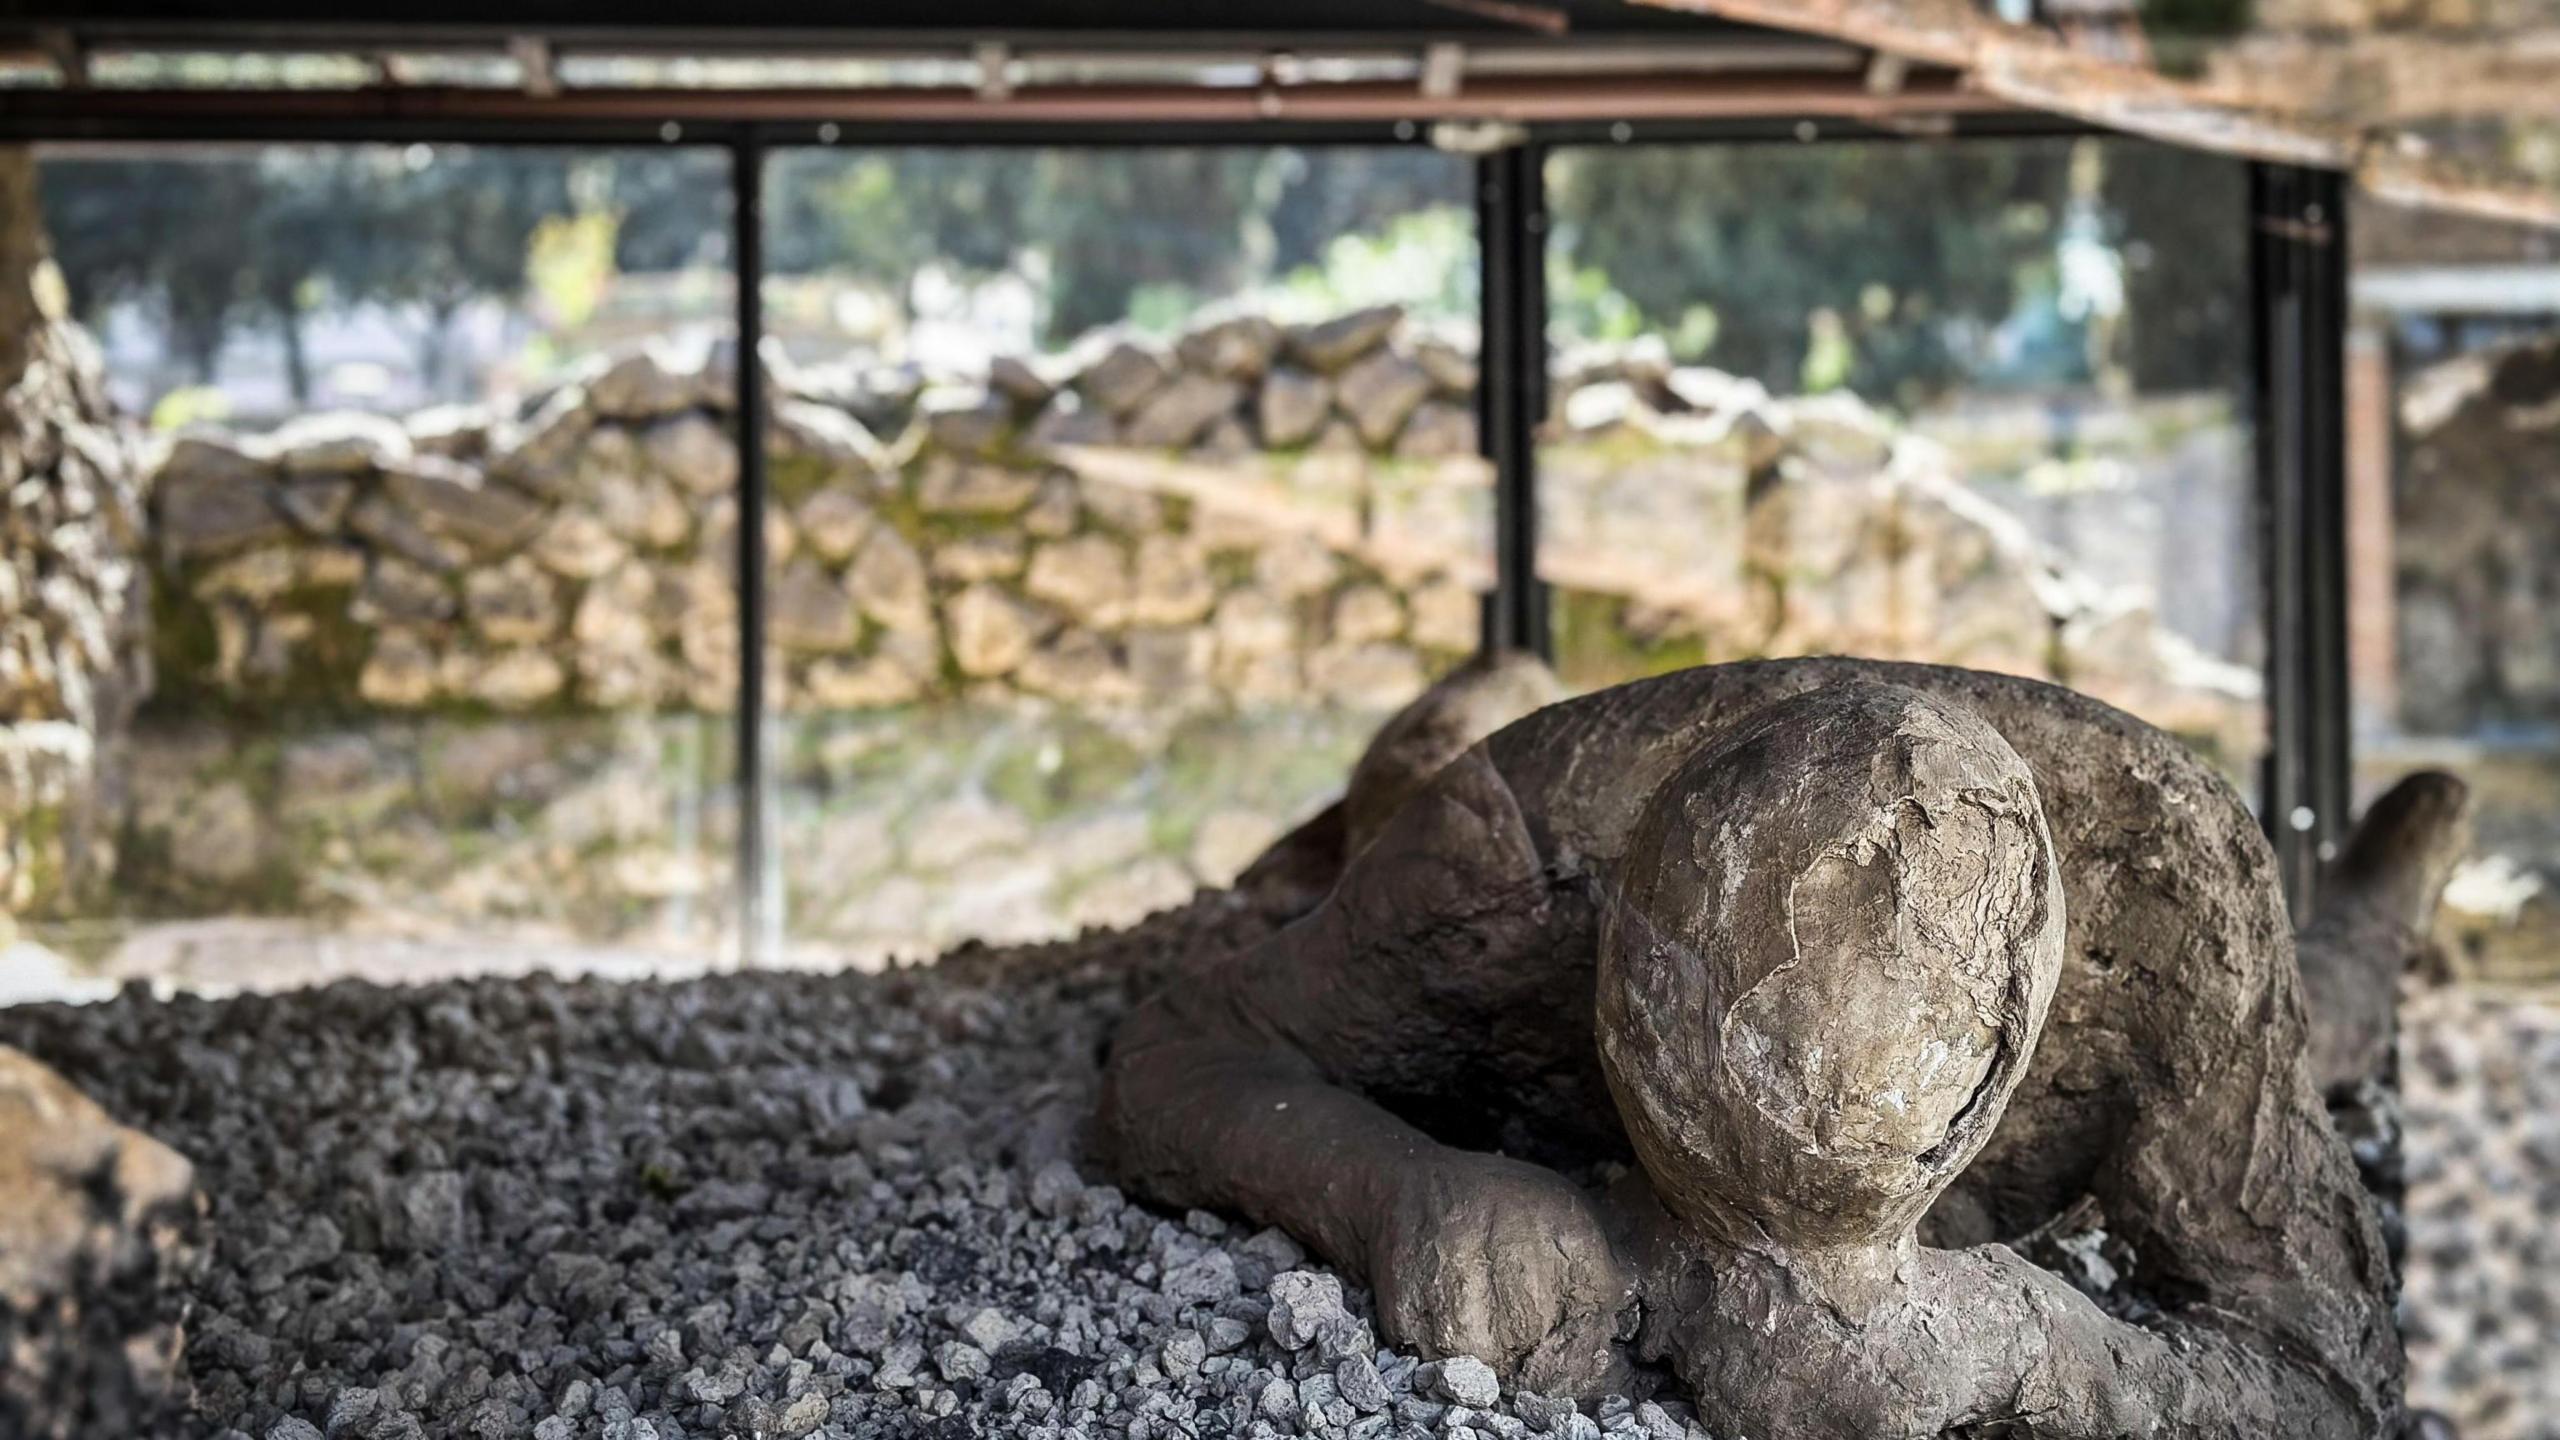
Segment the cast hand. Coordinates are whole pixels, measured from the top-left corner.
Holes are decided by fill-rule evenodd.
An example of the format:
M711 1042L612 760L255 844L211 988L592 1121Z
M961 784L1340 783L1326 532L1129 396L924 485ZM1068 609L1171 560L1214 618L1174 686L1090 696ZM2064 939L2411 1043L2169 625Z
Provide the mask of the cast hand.
M1508 1382L1551 1395L1595 1398L1623 1380L1625 1363L1618 1344L1620 1323L1634 1305L1632 1283L1595 1200L1551 1171L1518 1161L1470 1152L1442 1151L1405 1173L1381 1234L1371 1238L1368 1271L1386 1337L1436 1358L1464 1354L1486 1361Z

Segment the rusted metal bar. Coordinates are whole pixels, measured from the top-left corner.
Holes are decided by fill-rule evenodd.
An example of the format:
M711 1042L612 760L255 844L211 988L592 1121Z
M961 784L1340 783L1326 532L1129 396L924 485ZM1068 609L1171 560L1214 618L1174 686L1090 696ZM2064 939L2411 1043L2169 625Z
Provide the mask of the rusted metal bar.
M1527 3L1523 0L1423 0L1430 6L1545 34L1562 35L1570 31L1570 15L1555 6Z
M1472 79L1458 96L1433 99L1404 82L1222 88L1094 86L1024 88L995 100L968 89L801 90L569 89L547 96L492 89L235 90L29 91L0 93L0 120L20 130L90 122L279 120L305 124L406 120L516 124L621 122L1131 124L1261 125L1276 122L1343 123L1477 119L1520 123L1750 118L1783 114L1880 123L1917 115L2005 112L2014 108L1940 73L1913 76L1894 94L1873 94L1859 75L1743 74L1707 76Z

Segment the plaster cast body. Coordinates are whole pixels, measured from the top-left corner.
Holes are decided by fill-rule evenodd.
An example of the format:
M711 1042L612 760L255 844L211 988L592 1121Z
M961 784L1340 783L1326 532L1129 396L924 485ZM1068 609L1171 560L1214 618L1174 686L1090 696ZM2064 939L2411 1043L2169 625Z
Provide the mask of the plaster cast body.
M2268 846L2225 783L2179 743L2094 701L2033 681L1924 666L1816 658L1700 668L1546 707L1455 755L1399 806L1360 793L1256 869L1304 882L1331 846L1348 857L1321 903L1261 945L1178 978L1123 1026L1106 1077L1101 1131L1123 1179L1164 1204L1224 1207L1285 1228L1373 1287L1389 1337L1435 1354L1474 1353L1532 1389L1588 1395L1624 1382L1630 1361L1664 1361L1690 1387L1711 1430L1773 1439L1962 1433L2337 1436L2382 1434L2397 1422L2401 1365L2387 1262L2370 1208L2306 1071L2304 1002ZM2101 1304L2002 1245L2087 1204L2135 1257L2131 1281ZM1630 1156L1639 1164L1602 1196L1541 1163ZM1482 714L1445 694L1416 708Z

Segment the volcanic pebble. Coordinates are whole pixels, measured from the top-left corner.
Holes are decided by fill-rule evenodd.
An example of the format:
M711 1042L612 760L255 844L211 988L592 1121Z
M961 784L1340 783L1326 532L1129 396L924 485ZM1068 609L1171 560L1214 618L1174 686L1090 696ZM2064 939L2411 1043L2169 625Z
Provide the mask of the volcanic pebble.
M2456 1421L2464 1440L2547 1440L2560 1434L2560 1002L2453 986L2416 995L2402 1010L2402 1075L2406 1121L2408 1247L2402 1313L2410 1351L2410 1403L2442 1411Z
M1264 930L1230 898L1209 897L1130 930L1027 950L962 949L932 968L871 976L749 972L670 984L524 978L392 988L349 983L273 996L155 1000L137 986L101 1004L0 1010L0 1038L53 1065L115 1115L190 1155L210 1203L210 1260L195 1284L188 1360L198 1434L256 1439L685 1440L689 1437L1195 1437L1317 1434L1367 1440L1704 1435L1678 1402L1617 1396L1583 1411L1530 1393L1492 1397L1489 1374L1443 1365L1417 1384L1418 1357L1374 1346L1371 1297L1310 1261L1286 1235L1137 1205L1077 1165L1102 1051L1114 1021L1178 956L1224 953Z

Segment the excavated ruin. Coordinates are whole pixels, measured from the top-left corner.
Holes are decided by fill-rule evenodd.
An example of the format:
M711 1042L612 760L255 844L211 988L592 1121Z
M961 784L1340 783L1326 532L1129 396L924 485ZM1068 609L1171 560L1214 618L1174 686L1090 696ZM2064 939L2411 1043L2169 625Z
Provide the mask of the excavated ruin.
M1272 1221L1377 1289L1386 1336L1430 1356L1471 1354L1522 1385L1574 1396L1612 1393L1638 1361L1667 1365L1716 1431L1817 1440L1929 1434L2371 1436L2398 1431L2403 1365L2382 1228L2321 1095L2371 1076L2397 976L2462 838L2463 787L2444 775L2415 776L2370 812L2298 966L2269 851L2237 796L2173 739L2065 690L1976 672L1846 659L1707 666L1546 707L1449 760L1375 831L1345 830L1337 882L1303 919L1248 952L1206 958L1140 1009L1117 1041L1103 1098L1106 1153L1141 1195ZM1444 716L1491 681L1478 671L1420 705ZM1575 1182L1589 1160L1616 1163L1605 1192ZM1356 782L1344 814L1375 812Z
M2065 691L1977 673L1833 660L1718 667L1548 707L1471 744L1547 696L1535 669L1500 659L1467 669L1389 725L1344 804L1285 840L1244 883L1130 929L1037 949L964 949L928 971L617 985L538 978L397 989L348 984L272 997L155 999L137 986L103 1005L0 1010L0 1040L47 1120L0 1233L13 1256L77 1234L80 1264L11 1272L9 1421L31 1435L127 1430L251 1437L968 1435L1807 1436L1952 1433L2386 1435L2400 1423L2400 1353L2375 1217L2304 1063L2306 1023L2264 845L2227 789L2171 740ZM2383 808L2360 854L2436 864L2433 792ZM2384 865L2351 933L2411 930ZM180 1154L192 1161L205 1217L197 1256Z

